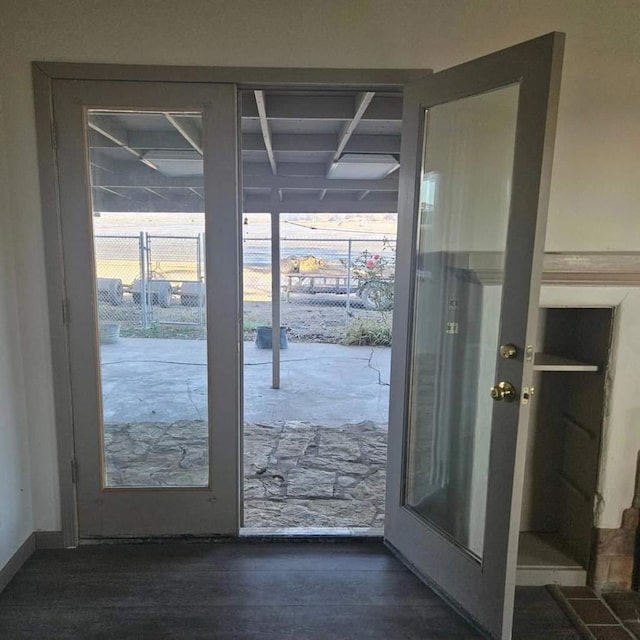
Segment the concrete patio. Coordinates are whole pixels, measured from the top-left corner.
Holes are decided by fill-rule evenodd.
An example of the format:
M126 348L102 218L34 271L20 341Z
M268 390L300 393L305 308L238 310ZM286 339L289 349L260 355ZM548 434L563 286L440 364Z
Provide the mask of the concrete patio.
M251 341L244 344L244 419L245 423L297 420L332 426L365 421L387 423L389 389L390 347L347 347L333 344L311 343L289 343L289 347L281 352L281 389L271 389L271 350L258 349ZM174 422L180 420L207 420L206 359L206 341L133 338L121 338L118 343L101 345L104 422Z
M301 343L282 351L281 389L271 389L271 352L245 342L244 505L244 525L250 527L381 527L384 519L384 492L386 465L387 416L390 349ZM127 338L101 347L107 481L109 486L201 486L207 483L208 450L207 443L206 345L204 341Z

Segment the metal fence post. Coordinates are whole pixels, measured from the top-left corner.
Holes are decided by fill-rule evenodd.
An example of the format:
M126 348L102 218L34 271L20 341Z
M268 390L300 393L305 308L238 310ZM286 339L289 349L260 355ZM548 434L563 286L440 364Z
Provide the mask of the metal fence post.
M140 251L140 288L141 322L143 328L146 329L149 327L149 322L147 306L148 301L147 290L147 263L146 265L147 259L146 253L148 249L146 245L146 233L141 230L139 243Z
M281 287L280 282L281 276L280 271L281 267L280 246L280 219L278 195L276 190L272 188L271 199L271 273L272 285L271 289L272 309L272 389L280 389L281 358L280 345L280 327L281 323L280 296Z
M202 243L204 234L197 234L197 250L196 254L197 268L198 294L198 322L201 327L204 323L204 284L202 275L203 271L201 262L203 254L202 249Z
M350 314L350 306L351 284L351 275L352 267L351 263L352 259L352 240L350 237L348 240L347 264L346 297L346 303L347 325L349 320Z

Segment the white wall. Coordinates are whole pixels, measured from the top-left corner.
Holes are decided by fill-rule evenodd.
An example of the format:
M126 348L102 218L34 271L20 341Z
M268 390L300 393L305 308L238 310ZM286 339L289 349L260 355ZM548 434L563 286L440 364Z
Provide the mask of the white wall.
M4 152L2 96L0 94L0 569L26 540L33 530L32 502L22 359L20 351L18 310L10 213L6 176L6 156Z
M603 3L572 0L324 0L315 3L290 0L105 0L3 0L0 20L4 54L0 58L0 79L5 95L5 130L14 242L16 276L3 279L3 286L11 288L18 282L22 348L29 401L27 418L32 458L35 527L53 530L59 526L52 393L37 167L30 61L43 60L162 64L240 65L351 67L444 67L552 30L564 30L568 35L547 246L547 250L636 250L640 236L640 171L640 83L637 78L640 58L640 5L638 0L609 0ZM632 397L627 400L629 413L638 410Z

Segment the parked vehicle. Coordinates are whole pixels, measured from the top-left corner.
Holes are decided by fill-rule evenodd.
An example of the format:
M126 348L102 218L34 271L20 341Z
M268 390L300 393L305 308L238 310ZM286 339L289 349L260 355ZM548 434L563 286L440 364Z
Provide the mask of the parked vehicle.
M145 284L148 304L156 304L164 308L169 308L172 299L173 291L170 281L161 279L149 279ZM135 304L140 304L142 299L142 283L140 279L136 278L131 285L130 291Z
M119 306L123 304L124 300L123 295L123 284L121 279L98 277L96 283L97 296L99 301L107 302L115 306Z
M181 305L183 306L194 307L204 305L205 299L205 289L204 282L185 281L181 283L179 292Z

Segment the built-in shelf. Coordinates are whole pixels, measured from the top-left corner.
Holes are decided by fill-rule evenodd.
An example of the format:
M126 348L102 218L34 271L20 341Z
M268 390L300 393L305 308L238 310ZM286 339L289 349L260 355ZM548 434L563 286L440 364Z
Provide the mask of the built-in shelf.
M555 355L542 353L536 353L534 361L534 371L541 371L570 372L597 372L599 368L598 365L583 362Z
M550 584L559 584L563 586L585 586L587 573L583 566L575 559L564 543L561 536L555 533L531 532L520 532L516 581L517 585L542 586Z

